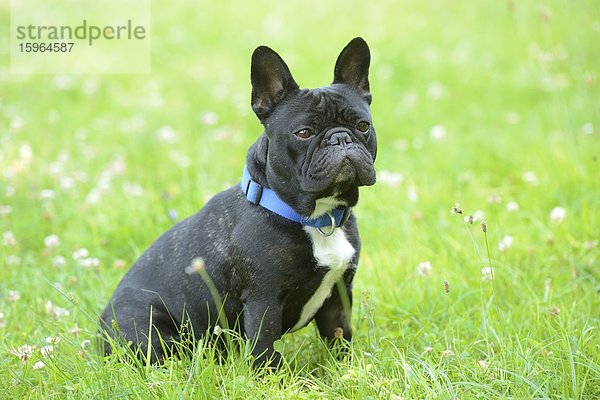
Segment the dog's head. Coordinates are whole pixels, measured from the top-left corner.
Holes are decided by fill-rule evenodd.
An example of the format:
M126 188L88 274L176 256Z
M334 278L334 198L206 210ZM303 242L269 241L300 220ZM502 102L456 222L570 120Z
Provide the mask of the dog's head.
M362 38L354 38L340 53L334 68L334 79L331 85L313 89L300 89L282 58L273 50L265 46L257 47L252 56L251 78L252 86L252 107L265 129L264 133L250 150L248 157L248 168L260 183L272 189L285 201L303 215L310 216L314 213L317 200L327 198L332 208L339 206L354 206L358 199L358 186L374 185L376 178L374 163L376 152L376 136L370 112L371 97L368 77L370 53L367 43Z

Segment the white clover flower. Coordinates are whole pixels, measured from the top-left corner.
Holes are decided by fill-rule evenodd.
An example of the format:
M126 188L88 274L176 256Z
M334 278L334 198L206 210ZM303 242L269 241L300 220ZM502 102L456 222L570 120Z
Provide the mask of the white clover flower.
M31 146L28 144L24 144L19 148L20 158L25 162L30 162L33 158L33 152Z
M191 274L198 273L205 269L205 263L202 257L197 257L192 260L191 264L187 267L186 266L185 272L190 275Z
M52 249L58 247L60 244L60 240L59 238L55 233L44 238L44 243L47 248Z
M55 76L52 81L52 84L56 90L67 90L74 86L74 78L70 75L55 75Z
M383 170L378 172L377 176L378 182L382 183L390 187L396 187L401 184L404 178L401 173L394 172Z
M43 200L51 200L55 198L56 197L56 193L54 190L50 189L45 189L41 191L40 192L40 198Z
M4 217L12 213L12 207L9 205L0 205L0 217Z
M49 357L54 351L54 346L52 345L47 345L40 348L40 353L41 353L43 357Z
M410 187L408 190L407 196L409 201L411 202L415 202L418 201L419 195L418 197L418 193L415 187Z
M478 364L481 369L481 371L485 373L488 369L490 364L489 363L489 362L483 360L479 360L478 363Z
M57 161L53 162L48 165L48 173L52 175L56 176L62 173L63 171L63 164Z
M582 132L587 135L592 135L594 132L594 127L592 123L590 122L586 123L581 127Z
M45 305L45 310L47 314L58 320L64 316L66 316L70 315L70 312L66 309L56 306L53 305L51 301L47 301Z
M495 277L493 268L489 266L482 268L481 273L481 280L484 281L490 281L494 280Z
M0 329L4 328L6 326L5 317L4 313L2 312L0 312Z
M97 79L93 79L89 78L84 81L81 87L83 92L88 95L92 95L96 93L97 92L100 85Z
M21 130L24 125L24 119L20 116L16 115L12 117L10 123L11 128L15 130Z
M53 256L51 260L53 266L58 268L63 267L65 266L67 262L65 257L63 256Z
M504 252L510 248L510 246L511 248L513 243L513 239L511 236L507 235L502 238L498 245L498 248L500 252Z
M131 197L140 197L144 195L144 191L140 184L129 182L125 182L122 186L123 191L126 196Z
M416 267L416 272L418 276L426 277L430 275L432 271L432 266L429 260L418 264L417 269Z
M78 260L77 261L88 257L89 255L89 251L85 248L79 248L74 251L72 256L74 260Z
M93 205L98 203L100 199L102 194L100 190L98 188L94 188L87 194L85 202L90 205Z
M87 173L83 171L75 171L73 174L73 176L77 183L78 182L87 182L89 178Z
M21 361L25 362L26 361L30 358L33 353L35 349L31 346L27 344L25 344L13 350L10 353L18 357Z
M177 142L177 134L175 130L170 126L162 126L156 131L156 135L157 139L165 143L171 144Z
M18 242L17 241L12 231L7 231L2 233L2 243L3 245L8 247L12 247L16 246Z
M171 151L169 154L169 159L178 167L183 169L188 168L193 164L193 162L191 158L182 153L178 151Z
M32 368L36 370L40 370L44 368L45 368L46 364L42 361L38 361L32 365Z
M53 345L60 343L61 339L60 337L54 337L50 336L45 339L46 343Z
M522 176L523 181L529 184L533 185L537 185L539 181L537 176L535 173L535 172L530 171L526 171Z
M550 214L550 220L555 223L561 223L566 217L566 209L562 207L556 207L554 208L553 208Z
M446 130L444 126L440 125L435 125L430 128L429 133L431 139L435 141L442 141L446 136Z
M6 259L6 264L9 265L17 265L21 263L21 257L16 255L9 255Z
M84 268L95 268L99 266L100 265L100 261L99 259L94 257L89 257L91 258L84 258L79 260L79 265Z
M485 213L481 210L477 210L473 213L473 217L474 221L483 221L485 218Z
M75 187L75 183L76 183L74 178L69 176L63 176L60 178L60 182L59 184L62 190L69 190Z
M445 94L445 88L441 83L437 82L433 82L429 84L427 91L428 96L433 99L438 99L442 98Z
M112 174L121 175L124 173L126 169L126 165L125 161L122 156L117 157L111 161L107 168L107 171Z
M518 203L514 201L510 201L512 202L507 203L506 208L507 211L511 212L515 212L519 210L519 208L520 208Z
M202 113L201 112L200 118L201 122L205 125L212 126L217 124L218 120L218 116L215 112L211 111L206 111Z
M103 171L103 172L99 179L97 183L97 188L100 192L101 193L107 191L111 188L112 180L112 174L107 171Z
M8 301L12 303L13 303L19 300L21 296L20 297L20 292L16 290L10 290L8 294Z

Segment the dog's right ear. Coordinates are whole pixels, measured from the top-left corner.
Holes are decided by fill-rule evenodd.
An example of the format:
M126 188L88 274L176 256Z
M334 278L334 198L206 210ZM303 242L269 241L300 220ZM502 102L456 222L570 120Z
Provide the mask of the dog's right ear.
M277 53L268 47L264 46L260 46L253 51L251 66L251 76L252 92L251 101L252 109L261 121L269 115L280 101L291 92L299 89L298 85L294 80L287 65Z

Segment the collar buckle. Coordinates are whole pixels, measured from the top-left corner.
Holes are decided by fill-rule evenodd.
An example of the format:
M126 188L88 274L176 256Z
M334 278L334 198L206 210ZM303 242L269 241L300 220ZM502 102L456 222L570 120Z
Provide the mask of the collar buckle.
M335 218L331 212L326 213L326 215L330 217L331 223L331 224L328 231L324 231L321 227L317 227L317 230L322 236L327 237L332 236L335 231L337 227L336 221Z

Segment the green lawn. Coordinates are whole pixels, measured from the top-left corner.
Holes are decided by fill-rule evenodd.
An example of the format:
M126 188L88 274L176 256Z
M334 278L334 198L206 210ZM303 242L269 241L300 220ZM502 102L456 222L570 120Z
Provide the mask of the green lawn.
M152 10L152 73L148 75L10 75L8 30L0 30L0 398L191 398L353 398L357 399L474 398L600 398L600 164L600 3L593 1L383 1L371 2L263 2L154 2ZM171 361L161 368L102 359L93 348L98 316L120 278L141 253L174 222L194 213L215 193L239 181L246 150L262 130L250 107L249 60L253 48L264 43L279 51L301 86L314 87L332 82L334 60L343 46L354 36L364 36L372 49L371 83L374 122L378 136L378 185L363 189L356 211L364 243L355 284L353 357L339 362L320 341L313 325L279 342L286 366L274 373L251 370L247 344L225 360L216 359L208 346L189 360ZM9 2L0 3L0 26L10 26ZM463 214L449 212L458 202ZM482 232L481 214L487 223L487 233ZM475 215L473 225L463 219Z

